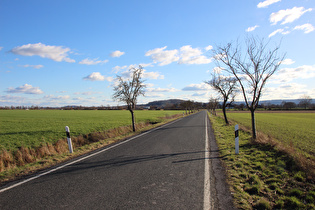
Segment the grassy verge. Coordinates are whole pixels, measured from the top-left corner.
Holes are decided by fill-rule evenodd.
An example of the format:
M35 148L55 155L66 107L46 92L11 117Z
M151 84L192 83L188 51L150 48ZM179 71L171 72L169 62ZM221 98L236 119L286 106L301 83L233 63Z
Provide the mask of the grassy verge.
M0 151L0 184L4 184L4 183L35 172L49 167L87 153L99 148L103 147L148 130L162 125L173 120L180 118L183 114L178 114L174 115L167 115L163 117L159 117L158 120L136 123L137 132L132 132L131 126L123 126L104 131L93 132L88 134L80 135L75 137L71 137L75 153L69 154L68 150L67 139L61 139L54 143L45 143L36 147L21 147L14 151L10 151L4 150Z
M259 112L255 114L256 122L256 129L264 133L273 137L287 145L292 144L293 147L305 156L311 158L315 159L315 113L313 112L304 113L288 112L271 112ZM228 118L240 123L245 126L249 128L251 127L251 118L249 112L228 112L227 114Z
M226 126L223 119L219 117L212 116L210 117L222 158L227 169L228 179L234 197L234 201L237 207L241 209L315 209L315 184L312 176L308 176L306 171L299 169L301 168L288 153L266 142L262 143L252 141L250 133L243 130L240 131L240 154L235 156L234 143L234 126Z

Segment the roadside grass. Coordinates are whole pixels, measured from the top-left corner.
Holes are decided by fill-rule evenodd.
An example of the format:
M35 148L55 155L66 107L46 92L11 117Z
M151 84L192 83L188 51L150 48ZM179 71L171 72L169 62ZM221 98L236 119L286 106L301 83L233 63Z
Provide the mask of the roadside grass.
M137 112L136 114L139 116L137 126L136 124L137 131L136 133L132 132L131 125L115 127L113 128L101 131L96 131L84 134L76 135L71 135L71 137L75 153L69 154L67 141L65 137L53 142L42 141L40 144L33 144L26 146L21 146L13 150L8 149L8 150L2 148L0 151L0 184L34 172L65 161L94 150L116 142L158 126L181 117L182 116L181 112L163 111L159 113L152 111L154 112L143 111L146 113ZM84 119L78 118L79 119L84 122ZM44 114L45 111L40 111ZM101 114L99 118L103 117ZM86 127L90 125L87 123ZM98 119L94 116L96 120Z
M248 131L240 130L240 151L239 155L235 155L235 147L234 126L226 126L224 121L221 117L215 116L209 116L215 133L216 138L220 151L222 159L227 169L228 181L233 194L236 207L240 209L315 209L315 184L313 176L308 176L306 171L302 170L298 163L294 159L293 157L284 150L278 148L274 145L263 141L252 142L251 135Z

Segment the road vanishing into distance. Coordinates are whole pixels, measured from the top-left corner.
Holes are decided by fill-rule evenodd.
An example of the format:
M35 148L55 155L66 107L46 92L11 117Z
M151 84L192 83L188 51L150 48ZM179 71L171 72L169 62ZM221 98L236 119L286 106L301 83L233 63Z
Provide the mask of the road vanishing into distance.
M211 126L206 111L201 111L158 128L121 142L104 148L95 152L49 170L9 184L0 188L0 209L191 209L233 209L232 197L225 182L224 170L220 163L220 159Z

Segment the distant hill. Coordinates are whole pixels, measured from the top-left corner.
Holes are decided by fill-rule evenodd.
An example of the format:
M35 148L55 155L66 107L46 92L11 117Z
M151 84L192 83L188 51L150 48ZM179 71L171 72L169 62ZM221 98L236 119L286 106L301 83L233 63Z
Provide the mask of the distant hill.
M259 102L260 105L264 104L268 104L269 102L269 104L280 105L283 103L281 102L294 102L295 104L299 104L300 100L301 99L281 99L277 100L264 100ZM245 103L244 101L237 101L234 103L238 104ZM313 98L311 102L311 103L315 103L315 101Z
M179 104L185 101L186 100L174 99L171 99L167 100L163 100L153 101L146 104L138 105L141 107L151 107L164 108L175 107L179 107ZM293 102L298 105L300 101L300 99L281 99L277 100L264 100L259 102L260 105L269 104L277 105L281 105L284 102ZM236 101L233 103L238 105L241 104L245 104L245 102L243 101ZM314 100L313 98L311 103L315 104L315 98ZM206 103L201 103L204 107ZM195 101L195 103L199 103L198 102ZM221 101L220 102L221 104Z
M174 105L178 105L183 102L184 102L184 100L176 99L171 99L167 100L162 100L150 102L144 106L151 106L164 107Z
M284 99L282 100L271 100L261 101L260 104L269 103L277 105L279 105L283 102L293 102L297 104L299 104L300 100L301 99L287 99L289 100ZM313 98L311 102L311 103L315 103L315 101Z

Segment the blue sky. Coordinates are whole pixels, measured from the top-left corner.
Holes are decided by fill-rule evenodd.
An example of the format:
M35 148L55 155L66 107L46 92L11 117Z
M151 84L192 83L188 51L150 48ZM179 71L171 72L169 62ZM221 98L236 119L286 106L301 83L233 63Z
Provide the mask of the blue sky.
M286 54L286 59L278 71L269 82L265 89L262 100L279 99L297 99L305 94L315 98L315 59L314 55L315 43L315 5L313 0L224 0L220 1L200 0L161 0L157 1L139 0L93 0L89 1L73 0L44 0L33 1L1 0L0 8L0 106L17 105L59 106L70 105L98 106L118 105L112 98L116 74L127 75L129 67L141 65L145 68L144 76L147 86L146 97L140 97L138 103L175 98L207 102L211 95L216 96L215 91L205 84L216 65L212 58L213 54L211 49L235 40L240 40L253 35L270 40L271 46L281 43L281 52ZM243 100L240 94L237 99Z

